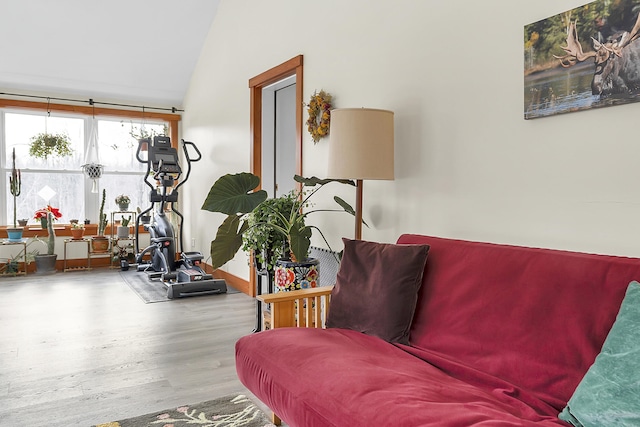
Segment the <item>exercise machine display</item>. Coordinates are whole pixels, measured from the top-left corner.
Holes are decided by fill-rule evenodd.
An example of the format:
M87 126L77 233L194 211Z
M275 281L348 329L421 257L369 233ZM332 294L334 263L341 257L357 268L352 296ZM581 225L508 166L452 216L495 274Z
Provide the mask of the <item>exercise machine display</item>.
M201 268L203 257L200 252L184 252L182 237L183 216L174 205L178 200L178 189L188 180L191 170L191 163L199 161L202 157L194 143L182 140L182 147L187 169L186 173L181 180L182 170L179 163L178 152L171 144L170 138L166 136L153 136L155 137L139 140L136 157L139 162L147 165L147 172L144 179L145 184L150 187L150 199L151 205L137 216L135 231L135 246L137 270L146 273L150 281L157 281L167 287L167 297L170 299L201 294L227 293L225 280L215 279ZM150 224L143 224L150 234L150 245L139 252L139 227L143 218L149 217L151 211L153 215ZM177 235L168 217L168 213L176 214L177 218ZM147 155L145 160L143 154L145 147ZM152 178L155 185L148 181ZM175 259L179 251L180 257Z

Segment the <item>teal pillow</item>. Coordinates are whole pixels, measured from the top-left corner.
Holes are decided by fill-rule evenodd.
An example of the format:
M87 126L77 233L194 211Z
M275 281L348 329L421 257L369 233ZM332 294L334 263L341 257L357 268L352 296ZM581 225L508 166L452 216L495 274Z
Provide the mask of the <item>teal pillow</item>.
M559 418L577 427L611 427L640 426L640 283L633 281L629 285L624 299L615 322L607 337L600 353L579 384L564 410L560 413Z

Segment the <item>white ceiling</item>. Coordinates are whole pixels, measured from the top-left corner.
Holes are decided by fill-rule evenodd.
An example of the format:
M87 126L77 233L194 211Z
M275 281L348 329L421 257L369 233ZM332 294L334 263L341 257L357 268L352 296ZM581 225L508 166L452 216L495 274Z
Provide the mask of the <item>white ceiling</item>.
M181 106L193 71L217 10L219 0L0 0L0 92L37 92L84 99L125 101L152 106Z

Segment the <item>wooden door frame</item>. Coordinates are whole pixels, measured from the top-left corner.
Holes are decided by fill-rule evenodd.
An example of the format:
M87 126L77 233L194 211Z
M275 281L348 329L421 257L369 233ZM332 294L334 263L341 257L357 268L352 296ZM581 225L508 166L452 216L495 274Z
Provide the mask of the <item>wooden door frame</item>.
M296 173L302 176L302 127L303 105L303 55L299 55L254 77L249 80L250 96L250 124L251 146L250 172L262 178L262 88L291 76L296 76ZM254 263L250 262L249 296L255 296L257 283Z

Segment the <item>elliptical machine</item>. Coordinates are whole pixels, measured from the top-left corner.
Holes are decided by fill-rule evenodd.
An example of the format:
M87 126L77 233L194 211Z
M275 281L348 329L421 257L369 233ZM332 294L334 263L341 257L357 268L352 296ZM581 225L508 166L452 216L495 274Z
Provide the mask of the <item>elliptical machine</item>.
M157 280L167 287L167 298L172 299L184 296L227 292L226 282L207 273L200 267L203 257L200 252L183 252L182 233L183 215L173 206L178 200L178 190L188 179L191 169L191 163L199 161L202 156L194 143L182 140L182 147L187 166L187 174L174 186L182 174L177 151L171 144L170 138L166 136L153 136L155 137L140 140L136 154L137 160L147 165L147 172L144 179L145 184L150 187L150 198L151 206L137 216L135 231L135 244L137 271L146 273L151 281ZM144 226L150 233L150 245L139 253L139 227L142 217L148 216L153 210L153 223ZM176 240L173 227L166 214L167 206L169 210L178 216L178 240L181 259L176 260ZM198 156L192 158L187 147L191 146ZM147 159L142 159L143 147L147 147ZM148 180L151 175L158 185L154 187ZM150 255L150 261L143 260L146 254Z

